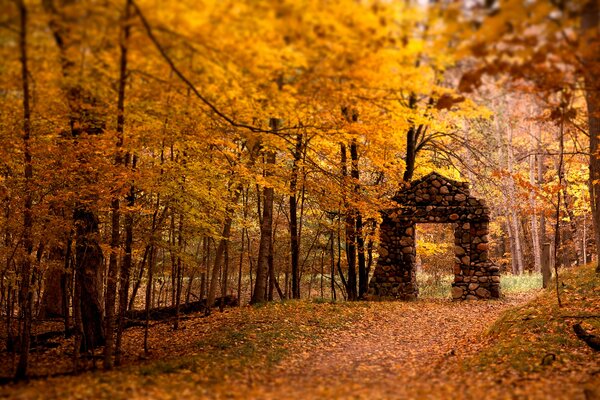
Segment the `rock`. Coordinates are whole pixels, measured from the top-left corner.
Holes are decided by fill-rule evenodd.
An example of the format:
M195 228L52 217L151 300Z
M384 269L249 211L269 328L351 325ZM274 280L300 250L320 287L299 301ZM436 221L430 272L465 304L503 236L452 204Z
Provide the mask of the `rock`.
M498 276L492 276L491 278L492 282L499 283L500 283L500 277Z
M458 299L462 298L464 292L462 288L457 286L453 286L451 292L452 298L454 299Z
M444 186L442 186L441 188L440 186L439 192L442 194L449 194L449 190L448 187Z
M467 295L466 298L466 300L478 300L478 298L476 296L472 295Z
M402 248L402 253L406 254L410 254L413 253L414 249L414 248L410 246L405 246L407 247Z
M388 256L389 254L388 250L385 247L381 246L380 245L379 253L380 257L384 257L384 258Z
M490 289L491 294L491 298L500 298L500 289L498 285L493 285Z
M449 218L451 221L455 221L459 219L459 215L455 213L449 216Z
M480 251L487 251L488 249L488 244L486 243L479 243L477 246L477 250Z
M432 182L432 186L436 187L434 188L439 188L441 187L441 183L437 180L433 180Z
M455 246L454 251L456 256L460 257L466 254L465 249L461 246Z
M410 237L404 237L400 240L399 244L402 246L412 246L413 242L414 242L412 238Z
M463 263L465 265L470 265L470 257L468 256L463 256L461 259L461 263Z
M480 287L476 290L475 294L481 298L489 298L491 293L490 292L490 291L482 287Z
M460 194L460 193L456 195L455 194L454 199L455 201L462 202L466 200L466 196L464 194Z
M479 288L479 284L477 283L471 283L468 285L468 289L471 291L474 291L478 289Z

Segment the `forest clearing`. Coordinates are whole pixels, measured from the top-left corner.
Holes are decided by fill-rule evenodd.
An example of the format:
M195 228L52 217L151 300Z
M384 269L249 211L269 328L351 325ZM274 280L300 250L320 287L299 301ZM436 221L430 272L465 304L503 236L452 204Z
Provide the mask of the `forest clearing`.
M600 0L301 0L1 0L0 5L0 398L359 398L528 398L600 399Z

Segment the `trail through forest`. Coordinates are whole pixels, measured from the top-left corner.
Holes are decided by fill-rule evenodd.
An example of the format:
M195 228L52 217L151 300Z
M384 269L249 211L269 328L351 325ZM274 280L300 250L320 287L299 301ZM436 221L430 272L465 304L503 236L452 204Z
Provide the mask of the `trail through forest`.
M503 301L454 303L446 301L425 300L414 303L399 303L379 304L350 330L338 332L325 338L320 344L319 349L302 353L281 364L273 376L264 385L271 398L401 398L428 397L445 398L444 390L448 390L454 398L462 396L453 383L458 379L452 372L463 358L473 355L486 344L481 336L505 309L525 302L531 296L519 296Z

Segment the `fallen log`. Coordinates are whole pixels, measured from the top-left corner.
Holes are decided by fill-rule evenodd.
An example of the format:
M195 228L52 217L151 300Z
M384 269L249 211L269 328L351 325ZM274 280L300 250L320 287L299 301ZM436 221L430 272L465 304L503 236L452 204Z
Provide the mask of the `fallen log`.
M38 334L31 335L31 352L57 347L60 345L53 341L57 339L67 338L74 334L74 329L70 327L65 334L65 330L57 331L50 331ZM124 329L135 327L143 327L146 316L145 310L131 310L126 313L125 320ZM174 306L152 308L149 311L149 320L156 321L168 320L176 316L176 310ZM206 299L179 305L179 311L180 315L206 311ZM220 305L233 307L238 305L238 301L236 297L232 295L216 298L213 307L219 307ZM15 337L13 341L7 342L6 352L20 352L20 347L19 338Z
M167 306L165 307L160 307L149 309L149 319L154 321L167 319L176 316L176 310L175 306ZM206 299L201 300L179 305L179 314L188 314L198 312L204 312L207 310L206 303ZM212 306L213 307L218 307L222 304L225 306L238 306L238 301L236 297L232 295L228 295L226 296L217 298ZM146 319L146 310L130 310L125 314L125 318L129 320L136 320L138 321Z
M586 343L591 348L596 351L600 351L600 337L598 336L587 333L583 327L579 324L573 325L573 329L578 338Z

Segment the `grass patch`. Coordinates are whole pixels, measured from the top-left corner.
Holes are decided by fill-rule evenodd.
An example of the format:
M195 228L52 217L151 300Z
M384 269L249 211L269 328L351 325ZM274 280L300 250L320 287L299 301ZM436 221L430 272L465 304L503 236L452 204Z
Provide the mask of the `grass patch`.
M344 328L361 316L364 309L370 307L369 303L359 302L345 303L315 302L298 300L276 303L266 303L256 306L233 310L209 334L190 344L190 352L193 356L155 362L140 367L139 374L146 377L190 371L199 373L205 381L219 382L226 376L235 376L249 369L263 370L274 366L287 356L290 352L300 347L313 344L329 330Z
M589 358L589 348L573 334L572 324L579 322L589 331L596 334L600 334L600 318L578 318L588 315L600 315L600 278L594 271L594 267L590 265L563 271L560 275L560 292L564 307L558 308L554 287L545 290L527 305L506 311L487 332L487 338L492 344L478 356L466 361L465 366L477 370L502 370L508 367L517 372L522 373L540 372L548 368L554 368L575 362L581 362ZM519 282L513 281L501 290L518 290L537 284L537 277L530 277ZM555 361L549 363L543 361L556 357Z
M421 271L417 273L417 282L419 290L419 298L437 298L442 299L451 297L451 285L454 280L454 276L451 274L438 274Z
M521 275L505 274L501 275L501 289L503 293L521 293L543 288L542 287L542 277L541 273L526 273Z
M421 271L417 273L417 281L419 289L419 298L432 298L443 299L451 297L451 285L454 280L454 275L450 274L442 274L430 273ZM542 285L542 276L538 273L530 273L521 275L503 274L501 277L501 291L505 294L512 294L525 293L534 290L541 289Z

